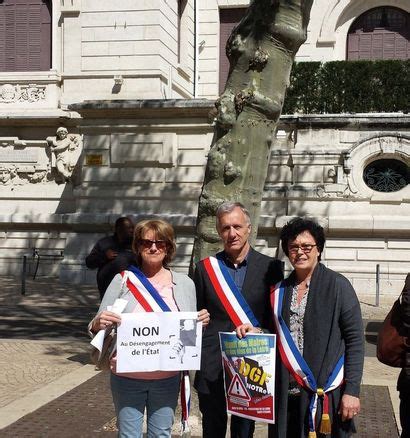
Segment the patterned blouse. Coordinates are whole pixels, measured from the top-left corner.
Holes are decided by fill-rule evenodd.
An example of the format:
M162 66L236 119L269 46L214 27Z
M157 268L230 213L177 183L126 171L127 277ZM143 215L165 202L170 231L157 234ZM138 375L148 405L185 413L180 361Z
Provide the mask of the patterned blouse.
M309 290L309 285L307 282L307 289L300 303L297 304L298 289L298 285L294 285L292 291L292 295L290 309L290 320L289 329L293 340L295 344L302 356L303 356L304 342L304 333L303 329L304 323L304 318L306 307ZM299 386L292 376L290 376L289 389L289 395L298 395L301 391Z

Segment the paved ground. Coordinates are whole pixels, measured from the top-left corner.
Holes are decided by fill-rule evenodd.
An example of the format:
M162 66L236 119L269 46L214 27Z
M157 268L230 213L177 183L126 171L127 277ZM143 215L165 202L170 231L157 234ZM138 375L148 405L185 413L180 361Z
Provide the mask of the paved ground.
M72 437L115 436L115 421L109 389L107 373L96 372L88 359L88 343L86 325L98 307L98 295L94 287L61 285L54 279L27 280L26 296L20 295L21 285L14 278L0 278L0 364L2 371L0 375L0 428L2 437ZM398 370L380 364L374 356L376 335L380 323L391 306L391 299L381 299L380 307L374 307L374 297L362 297L361 302L365 325L367 343L362 392L363 413L358 418L358 436L372 438L388 436L392 438L398 435L393 413L398 414L398 397L395 388ZM200 437L200 423L197 402L194 396L191 419L192 435ZM256 437L266 437L266 426L258 424ZM179 434L177 425L174 434Z

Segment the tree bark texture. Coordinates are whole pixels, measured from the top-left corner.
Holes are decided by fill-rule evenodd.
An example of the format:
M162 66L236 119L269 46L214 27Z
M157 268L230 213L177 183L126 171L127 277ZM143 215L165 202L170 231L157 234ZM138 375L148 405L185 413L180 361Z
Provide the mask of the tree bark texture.
M198 208L197 229L192 259L193 263L220 250L220 242L215 229L215 213L218 206L225 201L240 201L250 210L253 227L253 239L257 232L263 189L267 174L271 145L275 135L295 55L300 46L306 39L306 31L313 0L252 0L245 16L234 30L228 40L226 50L230 63L230 71L225 89L216 103L217 112L214 135L208 158L203 186Z

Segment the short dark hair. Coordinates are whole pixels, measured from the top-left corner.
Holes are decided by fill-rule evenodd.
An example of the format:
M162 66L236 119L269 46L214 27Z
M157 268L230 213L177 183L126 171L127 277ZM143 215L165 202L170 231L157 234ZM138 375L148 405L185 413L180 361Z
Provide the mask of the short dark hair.
M321 226L315 221L311 219L297 217L289 221L282 229L280 235L281 244L283 252L288 256L289 256L288 246L290 241L295 240L298 235L306 231L310 233L313 237L320 253L318 259L320 262L321 254L323 251L325 244L326 240L323 227Z
M119 232L117 231L124 226L126 222L130 222L131 224L133 223L131 219L129 217L123 216L125 217L120 217L115 221L114 228L115 232Z

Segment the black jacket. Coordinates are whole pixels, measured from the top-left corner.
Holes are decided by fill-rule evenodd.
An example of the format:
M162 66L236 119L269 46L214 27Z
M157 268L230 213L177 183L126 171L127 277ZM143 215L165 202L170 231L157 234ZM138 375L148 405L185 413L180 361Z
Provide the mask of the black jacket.
M90 269L98 269L97 274L97 284L101 297L103 296L108 286L116 274L117 274L124 270L135 261L135 257L131 249L131 243L124 243L120 242L115 234L114 235L105 237L97 241L92 250L85 260L86 266ZM117 257L112 260L106 258L106 251L110 249L118 253Z
M232 332L235 328L217 296L201 261L196 266L194 277L197 296L197 306L198 310L206 308L210 314L210 322L203 335L202 344L201 370L196 374L195 387L199 392L207 392L203 388L206 380L211 382L217 380L222 370L221 356L219 342L219 332ZM248 266L242 290L242 294L262 327L270 329L272 320L270 316L269 294L270 286L275 284L283 278L280 261L273 259L258 252L251 248L247 260Z
M402 293L401 302L401 312L402 326L403 326L401 334L408 337L408 341L410 342L410 272L406 278L404 288ZM405 392L409 398L410 396L410 349L409 347L406 355L407 367L403 368L399 376L397 388L401 393L402 397Z

